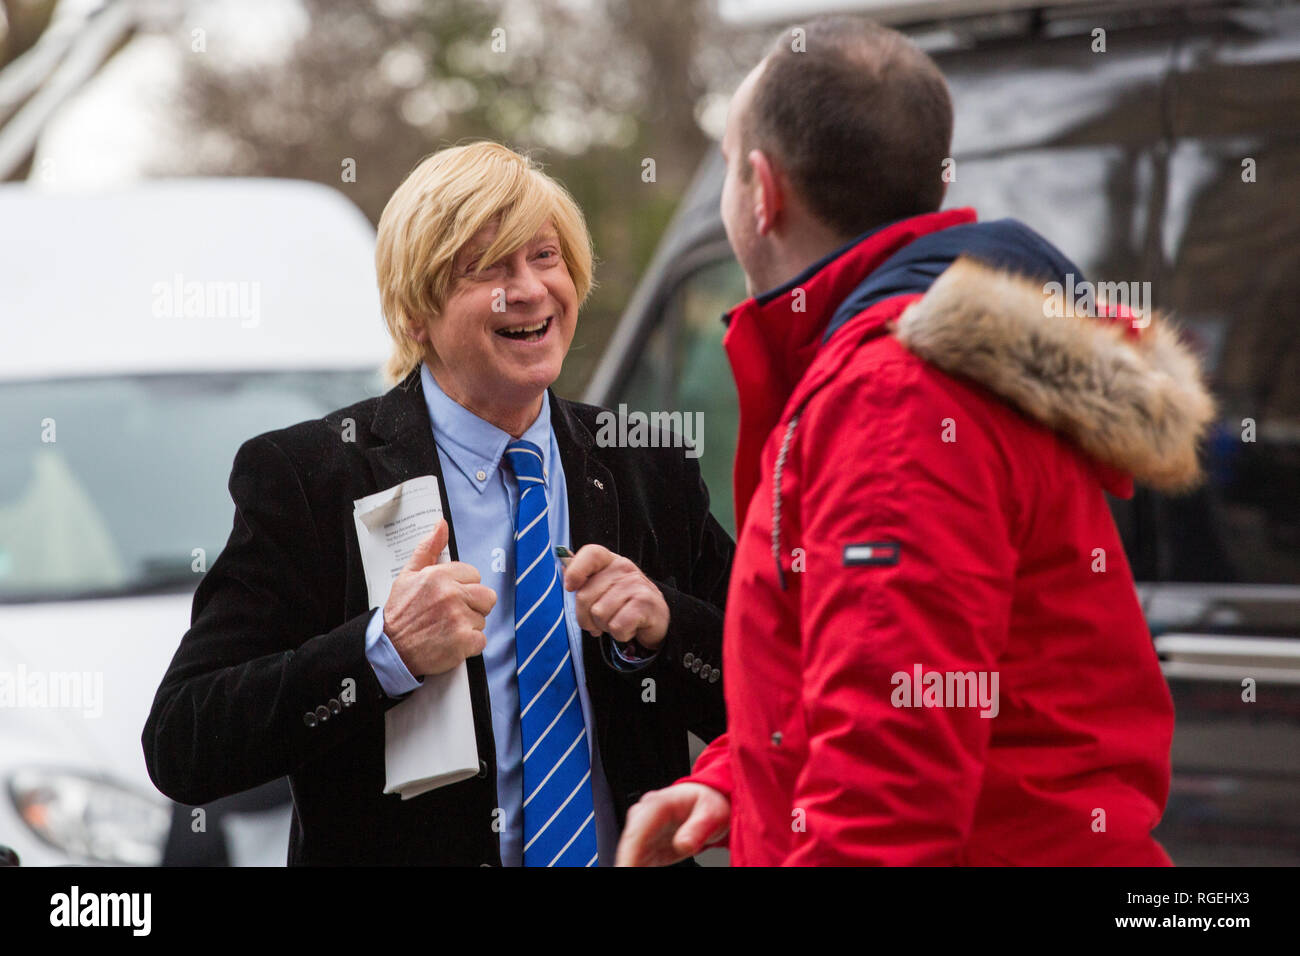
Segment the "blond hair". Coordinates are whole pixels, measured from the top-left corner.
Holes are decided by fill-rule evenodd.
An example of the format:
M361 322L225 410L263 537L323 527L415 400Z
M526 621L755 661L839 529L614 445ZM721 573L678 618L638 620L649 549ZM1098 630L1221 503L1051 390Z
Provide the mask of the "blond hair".
M481 141L444 149L423 159L392 195L379 220L375 262L384 320L395 346L382 371L389 385L401 381L424 360L423 348L406 333L412 322L439 316L452 285L452 266L457 253L485 224L498 220L496 236L479 259L479 270L524 246L549 219L558 234L562 255L582 305L592 286L593 255L590 236L581 210L565 188L543 172L533 160L497 143Z

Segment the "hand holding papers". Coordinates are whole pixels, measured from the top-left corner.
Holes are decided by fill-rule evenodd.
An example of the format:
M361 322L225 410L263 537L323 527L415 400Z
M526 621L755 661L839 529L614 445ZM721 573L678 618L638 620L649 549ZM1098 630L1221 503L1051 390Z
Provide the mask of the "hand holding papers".
M411 696L385 713L386 793L399 793L404 800L441 786L469 778L480 770L466 665L463 659L443 673L425 675L421 686ZM386 606L394 583L443 518L437 477L422 476L354 501L354 516L371 607ZM450 562L450 551L444 546L436 559L439 564Z

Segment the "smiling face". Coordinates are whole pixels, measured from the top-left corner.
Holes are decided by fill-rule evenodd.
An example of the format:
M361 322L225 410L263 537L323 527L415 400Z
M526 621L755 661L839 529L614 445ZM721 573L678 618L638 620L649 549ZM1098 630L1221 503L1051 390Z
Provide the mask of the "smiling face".
M559 235L549 220L523 246L489 264L480 261L496 234L498 225L494 220L476 232L457 254L452 266L451 283L443 309L416 331L417 339L426 345L426 362L440 387L456 402L516 436L535 420L545 390L557 379L577 326L578 294L563 255Z

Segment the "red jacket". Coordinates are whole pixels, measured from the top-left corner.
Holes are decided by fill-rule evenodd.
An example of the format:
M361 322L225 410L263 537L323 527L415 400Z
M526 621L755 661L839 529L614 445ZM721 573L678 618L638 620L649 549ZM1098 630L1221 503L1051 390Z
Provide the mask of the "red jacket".
M973 210L955 210L908 219L878 231L782 289L734 309L725 342L739 388L741 412L735 475L738 545L728 598L722 669L730 726L698 759L691 778L730 794L732 864L1168 864L1168 857L1151 835L1168 797L1173 710L1103 489L1128 497L1133 476L1167 490L1195 483L1197 439L1213 411L1193 358L1159 318L1137 336L1129 325L1088 318L1045 318L1044 285L961 258L921 294L886 294L821 341L833 313L884 261L919 237L974 221Z

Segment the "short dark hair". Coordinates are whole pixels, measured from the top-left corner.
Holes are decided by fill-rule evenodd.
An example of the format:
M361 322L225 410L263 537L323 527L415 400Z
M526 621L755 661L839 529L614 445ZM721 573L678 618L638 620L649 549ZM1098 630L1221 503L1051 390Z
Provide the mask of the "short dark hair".
M937 210L943 199L942 165L951 147L953 112L947 85L936 63L903 34L861 17L821 17L786 32L768 53L742 126L743 157L757 147L776 159L816 216L843 236L851 237L887 222ZM752 174L747 159L742 168L746 181ZM796 49L802 38L806 52Z

